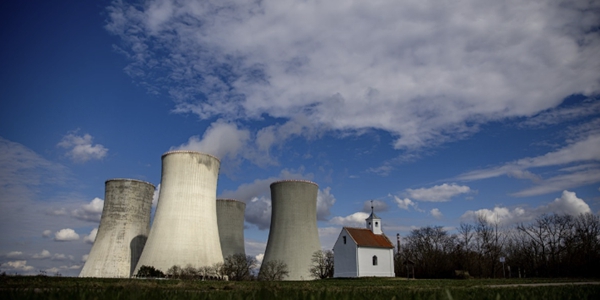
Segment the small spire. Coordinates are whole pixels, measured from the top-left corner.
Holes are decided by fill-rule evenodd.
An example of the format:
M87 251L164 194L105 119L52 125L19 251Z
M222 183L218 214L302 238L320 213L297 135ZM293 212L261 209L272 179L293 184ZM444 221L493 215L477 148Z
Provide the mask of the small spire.
M372 214L374 212L373 201L372 199L371 201L371 206Z

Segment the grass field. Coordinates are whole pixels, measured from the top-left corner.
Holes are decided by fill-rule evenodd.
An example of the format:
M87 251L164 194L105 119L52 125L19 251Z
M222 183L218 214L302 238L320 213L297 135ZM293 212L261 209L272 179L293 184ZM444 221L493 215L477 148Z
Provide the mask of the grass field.
M15 277L5 276L0 278L0 299L132 299L149 300L190 299L345 299L495 299L600 299L600 284L581 284L583 280L563 279L523 279L501 280L412 280L368 278L364 279L333 279L303 282L221 282L165 280L119 279L93 279L50 277ZM553 284L562 283L566 285L550 285L534 286L528 284Z

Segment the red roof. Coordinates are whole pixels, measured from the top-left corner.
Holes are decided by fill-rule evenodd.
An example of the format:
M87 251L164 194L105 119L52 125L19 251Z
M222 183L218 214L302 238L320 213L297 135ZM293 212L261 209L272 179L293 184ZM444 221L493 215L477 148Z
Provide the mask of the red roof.
M390 241L384 234L379 235L374 233L369 229L364 228L360 228L344 227L351 237L356 243L358 246L363 247L389 248L394 248L393 244Z

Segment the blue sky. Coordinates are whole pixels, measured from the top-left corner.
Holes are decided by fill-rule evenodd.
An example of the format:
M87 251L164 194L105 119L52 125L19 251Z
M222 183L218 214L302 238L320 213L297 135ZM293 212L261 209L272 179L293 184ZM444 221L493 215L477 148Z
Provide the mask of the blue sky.
M270 217L269 183L282 179L309 179L319 184L318 223L323 248L330 249L342 226L362 226L372 199L388 235L407 235L412 228L440 224L449 230L480 215L505 227L548 213L600 213L600 45L598 5L582 1L466 1L444 4L437 1L154 1L4 1L0 6L0 50L0 269L9 273L36 274L40 271L77 276L88 252L101 214L105 179L134 178L160 185L161 154L172 149L189 149L210 153L222 159L217 195L246 201L246 253L259 257L265 251Z

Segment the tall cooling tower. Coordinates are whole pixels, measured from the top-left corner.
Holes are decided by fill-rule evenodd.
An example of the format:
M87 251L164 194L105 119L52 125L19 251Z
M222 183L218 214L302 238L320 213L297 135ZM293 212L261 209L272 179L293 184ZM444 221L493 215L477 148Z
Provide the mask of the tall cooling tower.
M79 277L122 277L127 278L131 276L146 242L150 228L150 220L152 201L155 188L152 184L138 180L128 179L113 179L105 181L105 199L100 223L95 240L86 262L80 273Z
M224 259L232 255L241 253L245 255L244 236L244 217L246 204L243 202L230 199L217 199L217 215L218 227L221 245L222 254Z
M158 203L152 227L146 245L136 268L136 272L142 266L151 266L165 272L174 265L184 267L189 264L196 268L212 265L223 261L218 231L216 205L216 192L220 161L211 155L190 151L172 151L162 155L162 175Z
M285 180L270 184L272 207L272 212L269 237L263 261L263 266L267 261L280 260L287 264L289 272L289 276L283 280L311 280L310 271L312 255L316 251L321 249L318 233L316 211L318 185L310 181L292 180Z

